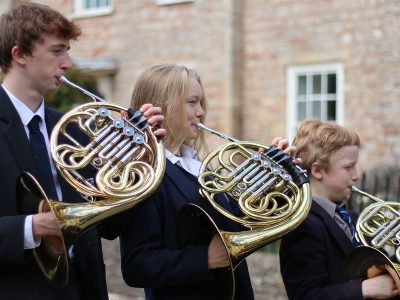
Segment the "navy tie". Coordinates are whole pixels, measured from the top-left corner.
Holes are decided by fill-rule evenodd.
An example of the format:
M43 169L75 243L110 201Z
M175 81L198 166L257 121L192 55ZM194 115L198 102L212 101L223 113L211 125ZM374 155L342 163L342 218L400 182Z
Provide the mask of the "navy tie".
M47 196L51 199L58 200L54 179L52 173L50 162L46 145L44 137L39 128L39 124L41 120L40 116L36 115L31 119L28 125L29 131L29 137L31 146L38 171L38 180L40 184L46 193Z
M355 237L355 226L354 226L351 218L349 213L346 209L346 205L336 206L336 210L341 217L348 226L349 227L352 240L352 244L355 246L358 246L358 243Z

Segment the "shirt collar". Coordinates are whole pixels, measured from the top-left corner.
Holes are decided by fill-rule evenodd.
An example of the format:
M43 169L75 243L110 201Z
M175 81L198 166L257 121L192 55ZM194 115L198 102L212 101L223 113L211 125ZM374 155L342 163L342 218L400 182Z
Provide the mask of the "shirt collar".
M168 160L174 164L176 164L179 160L180 158L179 157L175 155L167 149L165 149L165 155Z
M40 116L41 120L44 121L45 119L45 110L43 98L40 105L36 113L32 112L29 107L15 96L8 90L3 86L4 90L5 90L14 106L18 113L21 119L22 123L26 126L28 125L32 118L36 115Z
M188 146L184 145L181 145L180 150L181 153L183 157L185 157L197 160L199 159L198 152L192 148Z
M182 157L180 157L174 154L167 149L165 149L166 158L170 160L173 164L176 164L177 162L182 160L182 158L187 158L197 160L199 160L198 152L195 150L185 145L181 145L180 150Z
M339 206L344 203L337 204L333 202L326 199L319 198L317 197L313 197L313 198L328 214L333 218L335 214L337 205L339 205Z

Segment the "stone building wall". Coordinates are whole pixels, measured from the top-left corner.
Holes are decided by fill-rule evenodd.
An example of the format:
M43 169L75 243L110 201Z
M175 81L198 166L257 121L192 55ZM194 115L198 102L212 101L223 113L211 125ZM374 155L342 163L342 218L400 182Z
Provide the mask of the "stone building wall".
M112 100L121 104L128 105L134 82L143 69L153 64L168 62L173 62L197 68L202 76L210 103L210 123L220 128L230 130L231 117L221 118L219 114L230 115L231 105L231 59L232 19L232 1L197 1L172 5L160 6L155 1L143 0L130 1L124 0L114 1L114 12L110 15L87 18L76 18L75 22L83 28L83 34L78 42L72 44L71 54L74 59L114 59L117 63L117 70L113 79L114 85ZM72 18L72 0L68 1L55 0L51 1L43 0L39 2L50 4Z
M208 125L242 138L268 142L274 136L287 136L285 115L286 107L285 71L288 66L319 63L339 62L344 65L345 86L344 123L359 132L364 145L360 160L362 169L372 168L382 164L399 164L400 152L400 122L397 116L400 110L399 96L400 66L400 6L397 0L363 0L263 1L249 0L215 1L199 0L180 4L161 6L150 0L114 0L114 12L110 15L74 19L84 29L81 39L72 45L71 55L77 59L111 59L116 61L117 69L112 79L113 87L111 99L127 106L134 81L142 70L152 64L164 62L177 62L197 68L202 76L209 101ZM65 13L72 18L73 0L39 0ZM5 10L12 1L6 1L0 9Z
M209 102L208 125L240 138L268 143L275 136L288 136L286 114L286 69L290 66L336 62L342 63L344 71L344 124L359 132L364 145L360 159L360 166L362 170L388 164L399 164L400 154L400 121L397 116L400 111L399 92L400 70L400 4L398 0L335 0L291 1L223 0L219 1L201 0L179 4L159 6L154 0L114 0L114 9L111 15L74 19L83 29L81 40L74 44L71 53L74 59L111 59L116 61L117 68L112 78L113 87L111 99L127 106L134 82L141 71L149 65L164 62L175 62L197 68L202 76ZM72 0L41 0L73 18Z
M244 136L256 139L263 139L265 128L253 124L266 124L274 134L285 134L285 113L286 109L285 72L287 66L337 62L343 64L344 74L344 124L355 130L360 134L363 144L360 160L362 169L374 167L381 164L400 164L400 119L397 117L400 111L400 33L398 29L400 25L400 1L328 0L314 0L312 1L245 1L246 5L243 14L244 41L243 96L245 104L243 106ZM271 136L265 136L267 141Z
M2 12L7 10L12 7L12 0L4 0L0 2L0 13L2 13Z

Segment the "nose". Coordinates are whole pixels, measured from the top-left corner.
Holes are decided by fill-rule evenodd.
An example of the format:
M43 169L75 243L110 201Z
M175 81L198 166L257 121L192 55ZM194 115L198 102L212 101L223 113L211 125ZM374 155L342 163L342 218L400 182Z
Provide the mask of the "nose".
M353 181L357 181L359 178L360 173L359 172L357 168L354 168L354 173L353 171L352 179Z
M196 116L197 118L201 118L203 117L205 113L202 106L200 104L198 108L196 111Z
M67 71L71 69L72 67L72 61L68 53L67 53L65 58L62 61L60 67L63 71Z

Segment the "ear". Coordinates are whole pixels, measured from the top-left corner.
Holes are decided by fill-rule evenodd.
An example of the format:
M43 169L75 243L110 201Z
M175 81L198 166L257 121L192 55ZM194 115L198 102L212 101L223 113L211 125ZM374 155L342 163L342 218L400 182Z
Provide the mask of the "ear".
M12 49L11 51L12 59L18 63L19 64L25 64L26 58L25 60L26 56L22 50L19 46L15 45Z
M319 180L322 179L323 176L322 171L323 173L323 168L318 162L314 162L311 166L310 171L311 171L311 175L315 178Z

